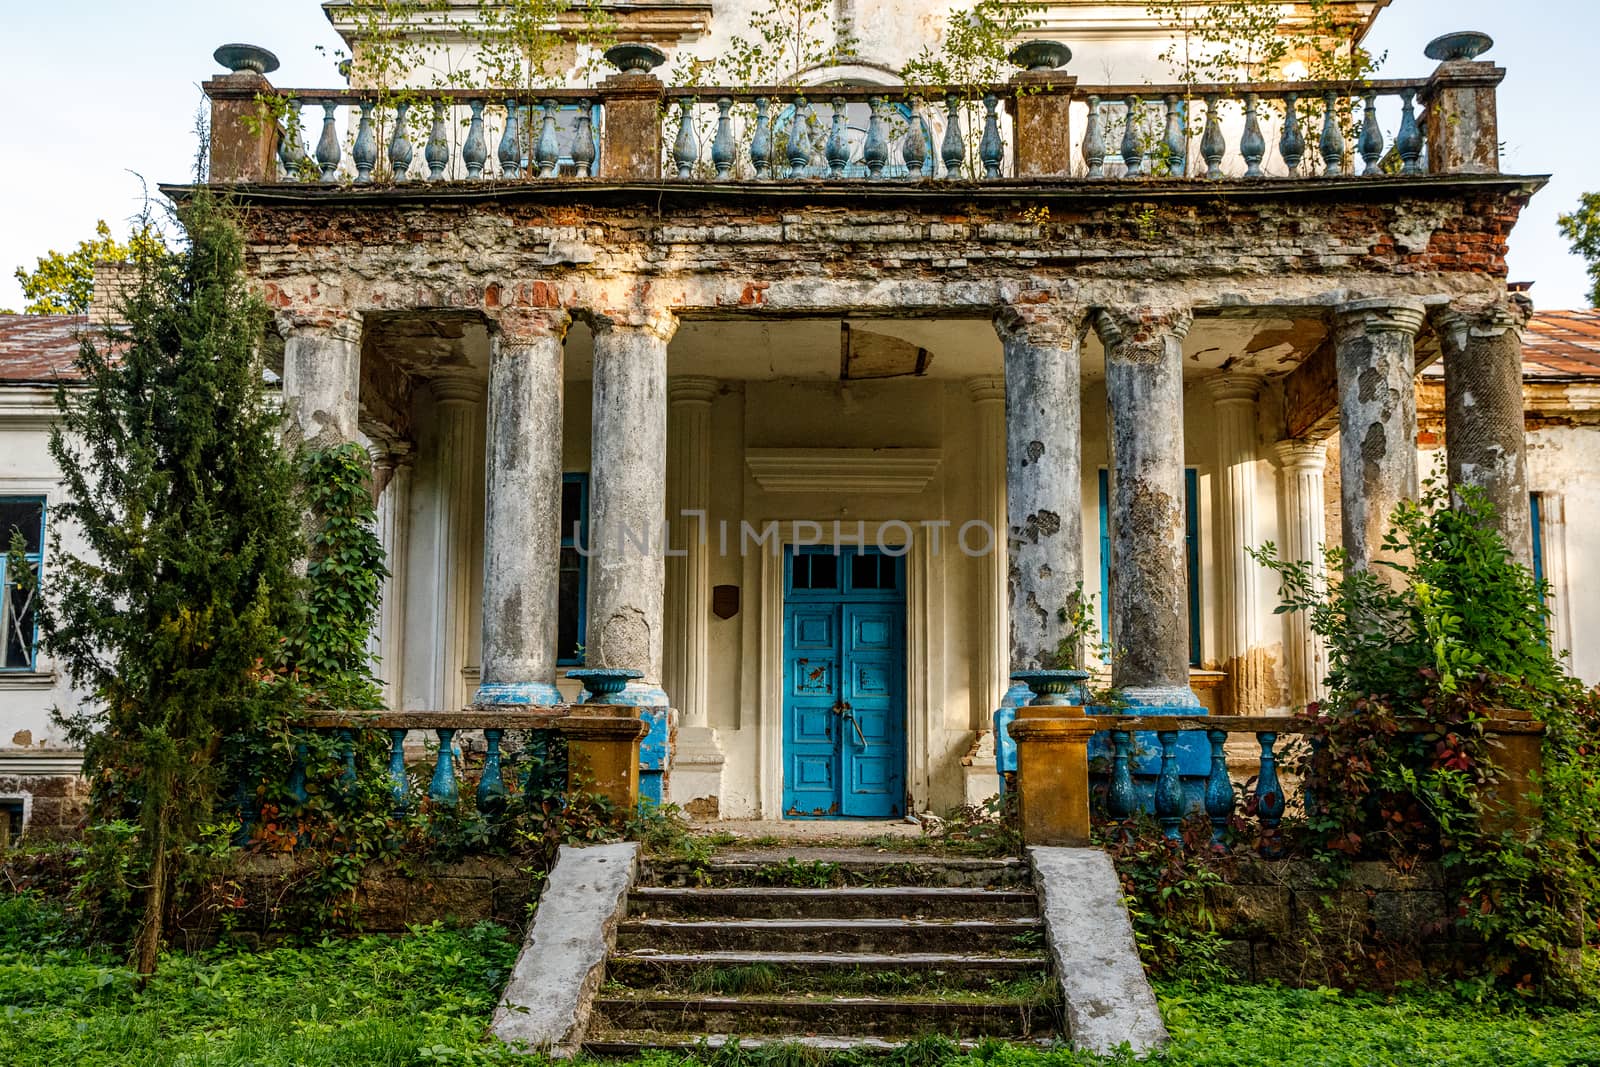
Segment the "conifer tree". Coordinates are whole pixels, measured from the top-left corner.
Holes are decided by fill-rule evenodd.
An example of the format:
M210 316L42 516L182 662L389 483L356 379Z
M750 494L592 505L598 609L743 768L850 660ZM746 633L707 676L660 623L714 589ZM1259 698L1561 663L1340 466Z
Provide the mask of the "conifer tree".
M80 533L88 550L80 556L63 552L58 536L48 581L44 643L88 701L63 720L86 751L86 772L94 776L94 821L137 828L114 836L133 850L88 877L121 880L136 918L131 963L145 976L155 971L172 889L218 796L222 740L283 712L284 687L263 684L263 666L278 662L282 634L293 631L302 536L293 467L278 438L279 417L264 392L262 346L268 311L243 280L243 242L225 206L200 189L177 211L186 241L177 252L150 246L135 248L137 281L122 307L123 328L84 340L77 362L83 384L57 393L61 416L50 442L69 499L57 512Z

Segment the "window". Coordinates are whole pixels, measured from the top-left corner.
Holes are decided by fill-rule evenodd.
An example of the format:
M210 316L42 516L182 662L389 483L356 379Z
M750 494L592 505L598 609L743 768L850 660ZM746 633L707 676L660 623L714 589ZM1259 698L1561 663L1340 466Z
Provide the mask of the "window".
M1546 579L1543 544L1543 521L1544 499L1543 493L1530 493L1532 560L1533 577L1540 585L1540 602L1545 603L1545 592L1542 584Z
M0 587L3 591L3 604L0 611L0 670L31 671L35 669L37 637L37 579L41 572L45 519L45 500L41 497L0 497ZM22 566L29 568L26 574L16 569L9 550L15 537L20 534L23 552Z
M2 798L0 802L0 851L20 839L23 827L24 805L20 798Z
M563 476L561 511L561 546L559 568L557 663L562 666L578 666L584 663L582 647L585 631L587 560L580 547L586 551L589 543L588 508L589 477L582 473L568 473Z
M1195 468L1185 468L1185 549L1190 642L1190 666L1198 668L1201 662L1200 616L1199 538L1198 476ZM1099 514L1101 577L1101 633L1103 642L1113 646L1109 611L1111 580L1109 512L1109 472L1103 468L1099 472Z

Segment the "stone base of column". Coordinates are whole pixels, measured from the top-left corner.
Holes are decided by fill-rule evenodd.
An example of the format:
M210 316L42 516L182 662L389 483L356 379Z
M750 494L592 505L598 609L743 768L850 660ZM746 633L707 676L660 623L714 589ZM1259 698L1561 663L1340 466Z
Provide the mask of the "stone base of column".
M1119 699L1131 708L1138 709L1136 714L1205 714L1204 710L1196 693L1189 686L1130 686L1117 690Z
M715 819L719 817L720 796L723 788L723 772L726 760L717 730L709 727L679 727L671 769L670 800L692 817L699 819Z
M1088 709L1091 714L1202 716L1208 713L1191 687L1184 686L1151 686L1147 687L1127 687L1116 692L1124 707ZM1184 780L1185 791L1192 801L1203 796L1203 784L1210 771L1210 748L1204 733L1199 731L1185 731L1180 734L1177 749L1179 773ZM1134 735L1134 751L1130 765L1136 779L1148 779L1151 784L1159 772L1160 749L1155 732L1139 732ZM1108 733L1103 732L1095 735L1090 744L1089 758L1109 761L1114 754Z
M474 705L526 705L541 706L558 705L565 702L558 688L551 682L495 682L480 684L473 701Z

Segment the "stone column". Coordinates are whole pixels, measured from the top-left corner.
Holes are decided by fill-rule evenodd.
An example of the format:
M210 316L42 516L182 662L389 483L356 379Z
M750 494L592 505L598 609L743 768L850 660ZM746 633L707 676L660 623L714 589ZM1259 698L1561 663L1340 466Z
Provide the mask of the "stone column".
M434 580L437 607L431 653L439 664L435 696L439 704L432 710L455 711L467 706L470 698L466 672L478 659L473 623L473 589L481 584L481 535L484 495L484 384L474 378L457 377L432 380L430 387L435 403L433 442L436 492L434 543L436 547Z
M284 324L283 331L285 337L283 399L286 422L285 439L290 446L318 449L358 440L360 361L362 322L359 314L349 312L312 324Z
M1082 517L1080 357L1085 315L1078 309L1050 309L1045 305L1019 305L1005 309L995 318L1005 355L1006 474L1006 531L1010 666L1013 672L1047 665L1057 652L1064 628L1057 615L1082 582Z
M1287 440L1276 443L1271 451L1278 468L1278 490L1280 509L1280 550L1283 560L1310 563L1314 574L1324 575L1323 552L1325 537L1324 475L1327 459L1325 442L1309 440ZM1303 611L1282 614L1291 706L1300 709L1322 697L1327 664L1321 640L1311 629L1309 617Z
M562 409L564 341L569 320L566 312L504 316L492 344L487 410L487 487L484 530L484 579L482 603L482 668L475 702L484 705L557 704L563 702L556 684L563 428Z
M1414 342L1424 316L1421 303L1379 299L1352 303L1337 310L1334 320L1339 401L1342 520L1342 541L1352 569L1368 568L1379 554L1393 510L1403 500L1416 498L1419 487L1415 387Z
M380 452L375 462L375 484L380 485L376 524L390 575L381 583L379 621L374 635L373 652L377 662L377 676L383 680L383 692L387 708L397 709L401 706L402 692L400 671L404 654L405 616L405 582L409 537L409 519L413 458L409 444L395 442Z
M710 558L708 529L711 494L711 409L719 384L713 378L682 376L669 380L667 513L673 551L666 561L667 624L663 685L682 714L671 782L672 800L695 814L713 815L720 796L724 758L717 732L709 725L709 680Z
M676 327L676 319L665 312L642 322L622 322L601 316L594 318L593 420L586 653L586 667L638 669L644 677L630 684L618 701L643 706L666 706L669 698L661 687L663 654L666 445L666 359L668 342Z
M979 638L974 654L979 706L992 712L1010 695L1009 629L1006 545L1000 535L1007 529L1006 422L1004 377L969 378L967 386L976 414L975 463L977 469L978 503L973 517L986 523L993 532L991 552L977 562L981 569L977 606ZM1025 686L1018 686L1020 699L1028 692Z
M1213 402L1216 452L1215 525L1219 566L1218 588L1222 610L1220 657L1228 677L1227 708L1234 715L1260 715L1266 711L1264 665L1262 661L1258 579L1259 565L1246 554L1256 542L1256 404L1261 382L1254 375L1222 375L1207 380L1204 387Z
M1477 486L1494 508L1496 525L1516 561L1532 568L1532 527L1528 487L1522 375L1522 332L1529 312L1525 302L1452 307L1435 320L1444 351L1446 446L1450 486Z
M1188 682L1190 636L1184 538L1186 509L1184 476L1183 341L1192 319L1186 309L1140 308L1097 312L1094 324L1105 346L1107 388L1111 433L1111 528L1113 685L1132 706L1190 708L1200 705Z

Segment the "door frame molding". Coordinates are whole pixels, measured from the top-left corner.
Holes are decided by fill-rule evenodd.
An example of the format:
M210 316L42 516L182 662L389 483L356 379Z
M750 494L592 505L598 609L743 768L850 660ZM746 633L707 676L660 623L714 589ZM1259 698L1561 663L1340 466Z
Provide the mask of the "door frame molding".
M784 561L787 549L793 546L797 524L831 533L833 518L822 520L790 520L773 522L779 531L774 551L760 551L759 621L758 792L763 819L781 819L783 783L783 681ZM932 558L927 537L911 537L906 556L905 639L906 679L906 779L911 812L927 807L930 752L932 633L930 606L933 581ZM868 546L900 547L908 545L903 525L877 520L863 520ZM857 519L843 523L853 533Z

